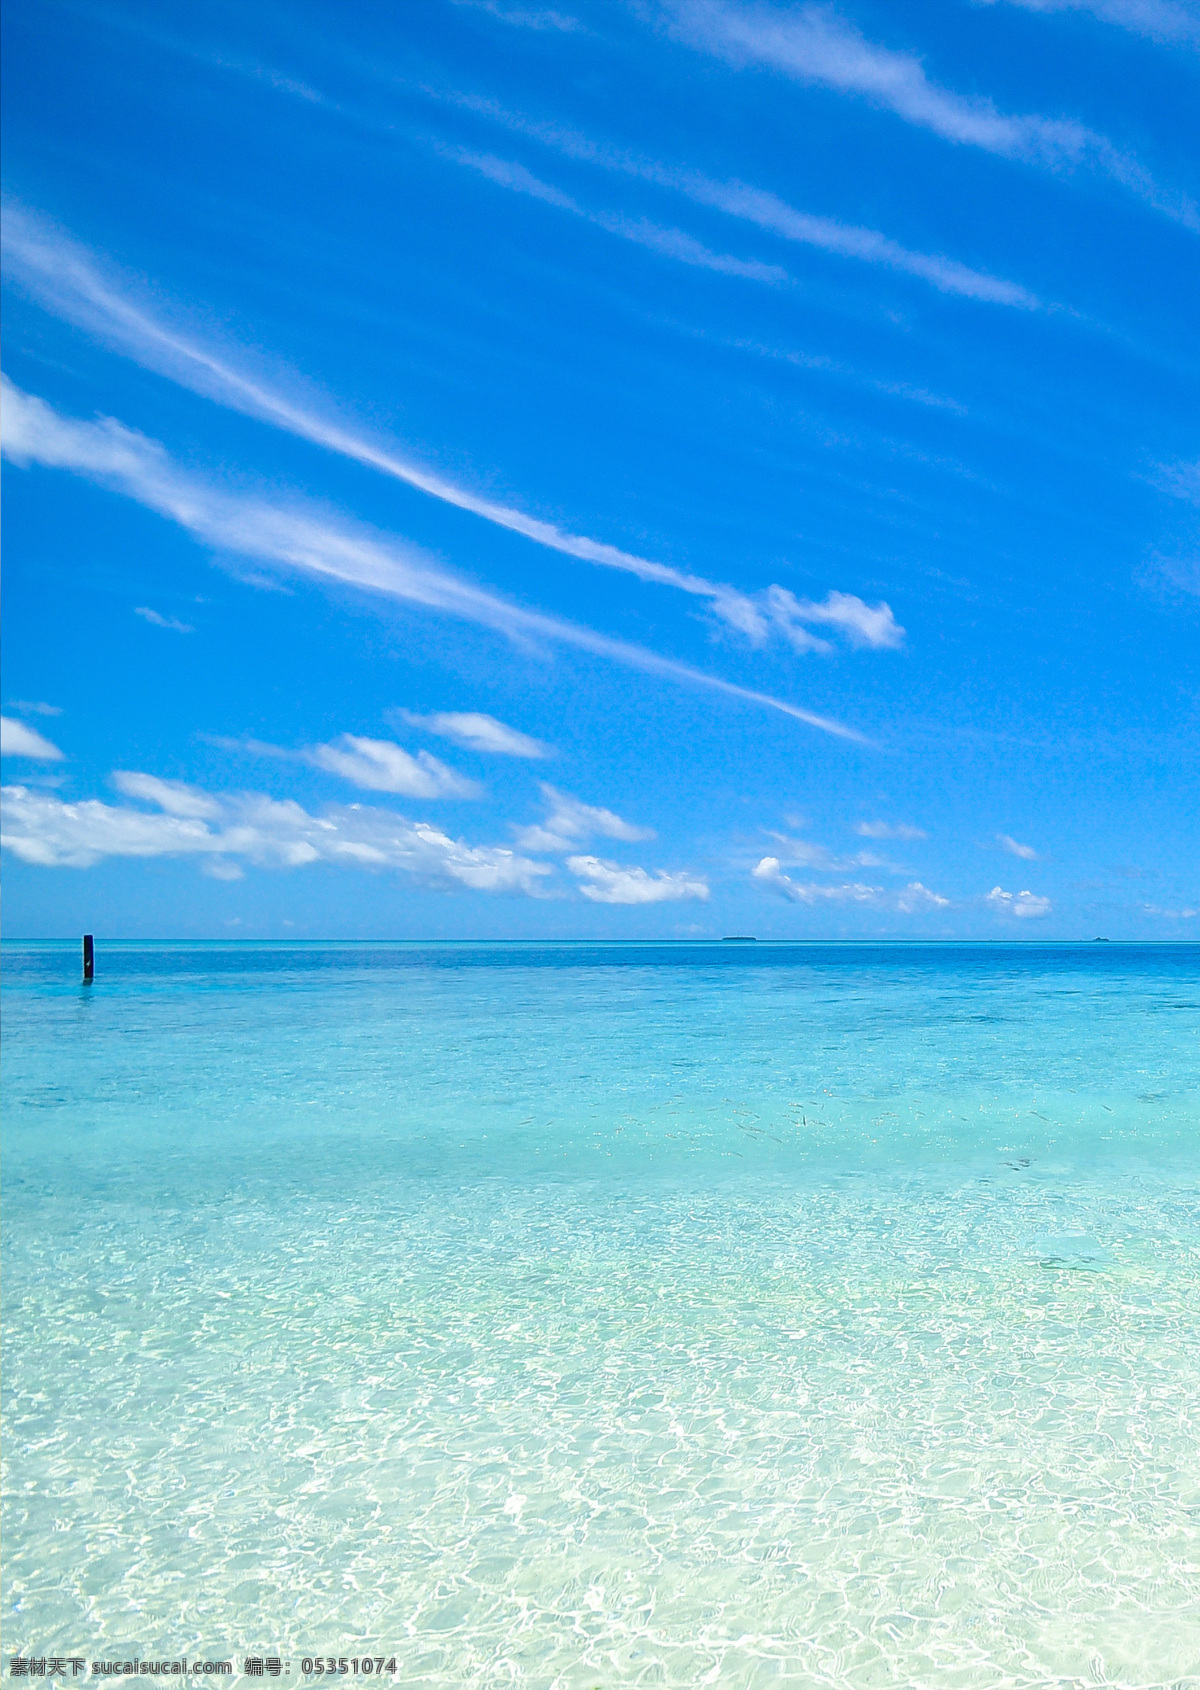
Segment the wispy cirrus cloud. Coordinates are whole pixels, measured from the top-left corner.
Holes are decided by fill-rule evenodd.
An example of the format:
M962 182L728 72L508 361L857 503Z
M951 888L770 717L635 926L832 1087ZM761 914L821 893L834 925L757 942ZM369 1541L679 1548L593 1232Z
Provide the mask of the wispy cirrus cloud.
M1169 556L1154 551L1148 558L1145 566L1134 575L1139 584L1161 593L1162 588L1181 591L1190 595L1200 596L1200 555Z
M543 759L553 754L551 747L487 714L478 712L439 712L423 715L401 708L385 713L388 719L414 726L441 737L447 738L467 749L491 755L511 756L528 759Z
M1020 859L1027 861L1040 861L1040 855L1036 849L1031 846L1020 842L1008 835L1000 833L996 835L996 841L1006 852Z
M1036 895L1027 890L1014 894L996 885L983 901L996 911L1017 919L1038 919L1048 916L1052 911L1052 903L1048 897Z
M768 835L782 848L782 860L788 867L805 869L828 873L843 873L860 868L880 868L901 872L872 852L860 852L850 856L842 856L819 844L768 830Z
M1193 544L1189 554L1185 544L1184 556L1153 552L1139 577L1143 584L1158 587L1164 585L1200 597L1200 559ZM1155 464L1148 479L1163 492L1190 505L1200 507L1200 461L1184 460Z
M1200 8L1186 0L1006 0L1022 9L1042 13L1083 12L1161 44L1180 44L1200 46ZM980 0L984 4L995 4L998 0Z
M710 894L707 880L683 872L675 873L659 870L652 874L639 867L629 868L591 856L576 855L568 859L567 866L580 882L580 891L589 901L612 905L640 905L670 901L694 900L707 901Z
M587 209L570 196L540 180L521 164L462 148L442 149L445 156L482 174L494 184L542 201L580 218L619 237L686 264L745 279L779 284L789 278L780 265L714 252L685 231L617 213Z
M736 179L720 180L695 170L669 165L596 142L580 132L513 113L494 102L463 94L447 96L453 104L487 118L514 132L535 140L572 159L589 162L607 170L673 190L696 203L749 223L776 237L861 262L880 265L919 278L943 292L987 302L1035 310L1040 303L1035 294L1019 284L974 268L948 256L914 251L877 230L795 208L773 192ZM522 173L528 184L521 189L559 207L590 217L568 196L541 182L518 164L502 168ZM781 281L787 277L777 266L773 274L750 279ZM492 175L505 186L518 187L518 181ZM473 162L465 153L460 162Z
M699 339L762 359L823 373L857 386L936 410L948 411L961 416L968 415L968 407L956 399L910 383L872 376L844 362L825 355L745 339L713 336L694 330L683 330Z
M113 777L120 792L154 807L142 810L92 799L72 803L20 786L5 787L0 808L0 842L23 861L36 866L86 868L106 858L195 857L217 872L217 878L238 878L243 862L265 869L295 869L321 862L352 868L400 871L431 887L463 887L485 893L539 895L553 869L503 846L470 846L429 824L365 806L334 806L315 816L295 802L256 793L219 795L127 770Z
M50 704L42 701L10 700L9 707L25 715L33 715L55 717L63 714L62 707Z
M680 172L673 184L692 199L749 222L784 239L812 246L836 255L878 265L919 278L940 291L981 301L1035 310L1041 302L1025 287L979 270L941 254L926 254L906 247L876 230L795 209L774 193L739 181L719 182L692 172Z
M517 509L477 495L364 438L329 415L318 400L289 398L268 380L245 372L229 354L213 352L189 334L175 329L135 299L129 287L102 270L94 257L42 218L10 200L4 206L5 277L22 285L46 308L89 331L143 365L201 395L394 478L430 496L562 554L676 590L702 601L713 616L757 647L780 635L797 651L825 649L799 625L788 594L777 600L771 592L752 594L567 531Z
M584 841L599 837L630 842L646 841L655 838L654 830L628 822L610 809L587 804L547 783L541 783L541 792L548 809L544 822L519 829L516 834L517 844L523 849L544 852L567 852Z
M297 502L290 506L218 487L178 467L161 445L109 418L87 423L63 416L39 398L27 395L0 375L4 417L3 452L12 462L64 469L116 489L175 522L208 546L327 583L352 587L494 629L514 641L547 642L575 647L619 664L767 707L841 738L860 741L862 736L840 723L563 619L522 607L452 574L410 545L329 518Z
M1154 476L1155 484L1167 493L1188 503L1200 505L1200 462L1184 461L1157 465Z
M195 631L193 626L184 623L176 618L163 615L151 607L142 606L134 608L134 614L138 616L153 626L180 633L187 634Z
M10 717L0 716L0 755L13 755L40 761L62 761L65 754L49 740L26 724Z
M549 8L503 5L497 0L452 0L452 4L483 12L510 26L538 31L553 31L563 33L574 33L585 31L585 25L572 15Z
M762 3L737 4L727 0L664 0L663 11L673 34L695 48L718 57L734 67L761 66L799 80L862 97L947 140L1057 172L1089 165L1102 171L1157 210L1194 231L1200 230L1200 213L1189 196L1161 187L1144 167L1102 135L1075 120L1038 115L1002 113L990 99L959 94L931 80L918 56L873 42L831 6L808 4L786 9Z
M914 841L929 838L926 831L909 824L891 824L880 821L861 821L854 826L854 832L863 838Z

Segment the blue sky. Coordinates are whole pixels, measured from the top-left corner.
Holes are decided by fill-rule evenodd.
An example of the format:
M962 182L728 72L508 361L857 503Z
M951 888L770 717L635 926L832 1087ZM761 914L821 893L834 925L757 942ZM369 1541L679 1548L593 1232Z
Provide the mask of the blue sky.
M9 0L4 9L5 924L9 936L332 936L1193 937L1200 928L1200 339L1200 7L1191 0L955 0L779 6L735 0L499 0L237 5Z

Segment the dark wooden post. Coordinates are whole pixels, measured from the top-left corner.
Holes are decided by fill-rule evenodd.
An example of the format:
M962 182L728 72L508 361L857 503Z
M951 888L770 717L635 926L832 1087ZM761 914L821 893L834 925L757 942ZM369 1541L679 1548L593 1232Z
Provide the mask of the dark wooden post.
M94 976L94 949L93 934L84 934L82 944L83 966L83 983L92 983Z

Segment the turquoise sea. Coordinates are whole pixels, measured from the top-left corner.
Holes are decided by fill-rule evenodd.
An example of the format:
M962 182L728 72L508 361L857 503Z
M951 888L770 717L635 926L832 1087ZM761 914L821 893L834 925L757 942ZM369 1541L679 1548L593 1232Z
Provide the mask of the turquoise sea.
M101 1658L279 1656L294 1687L309 1657L396 1657L395 1682L421 1686L826 1686L854 1690L1200 1685L1200 947L1116 945L99 945L95 985L80 986L77 946L8 944L3 948L4 1655Z

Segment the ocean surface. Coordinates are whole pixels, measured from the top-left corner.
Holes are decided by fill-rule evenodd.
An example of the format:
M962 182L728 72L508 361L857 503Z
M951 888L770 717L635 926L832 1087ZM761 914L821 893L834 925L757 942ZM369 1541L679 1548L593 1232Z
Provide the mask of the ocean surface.
M3 1654L91 1659L278 1656L293 1687L310 1657L385 1657L402 1685L833 1687L844 1690L1200 1685L1200 947L1119 945L116 945L99 942L95 984L80 986L78 946L7 944L3 950Z

